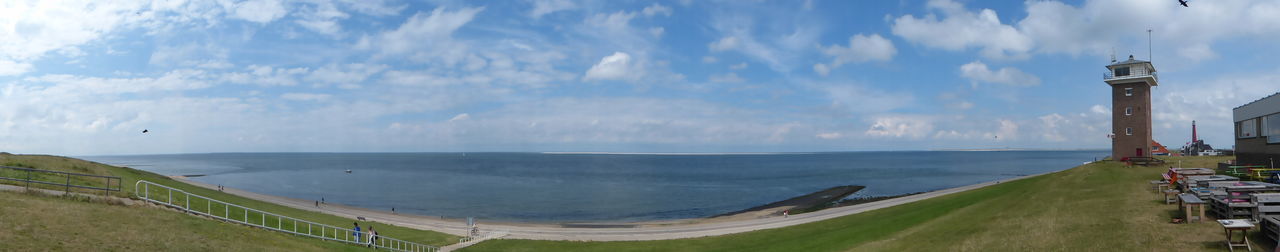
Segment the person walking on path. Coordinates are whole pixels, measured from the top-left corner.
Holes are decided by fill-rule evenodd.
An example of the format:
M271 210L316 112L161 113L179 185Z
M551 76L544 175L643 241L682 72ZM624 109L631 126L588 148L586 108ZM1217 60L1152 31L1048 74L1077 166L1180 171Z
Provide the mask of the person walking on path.
M358 222L353 222L354 226L353 230L353 236L355 240L355 242L359 243L361 241L360 236L361 232L359 231L361 230L358 224Z
M787 218L789 215L789 210L784 210L783 215L784 218Z
M373 226L369 226L368 233L368 238L366 244L367 247L371 247L374 246L375 241L378 237L377 238L377 233L374 229Z

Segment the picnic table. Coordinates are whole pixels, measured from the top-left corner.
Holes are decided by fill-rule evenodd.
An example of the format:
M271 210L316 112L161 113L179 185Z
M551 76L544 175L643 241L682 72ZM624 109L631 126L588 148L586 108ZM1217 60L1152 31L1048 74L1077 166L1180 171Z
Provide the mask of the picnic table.
M1226 219L1217 221L1223 226L1227 238L1226 242L1230 251L1234 251L1234 247L1244 247L1251 252L1251 246L1249 243L1247 235L1247 231L1253 228L1254 224L1250 223L1249 220L1243 219ZM1233 236L1236 231L1240 231L1240 241L1236 241Z
M1187 223L1194 221L1203 221L1205 214L1205 208L1207 202L1194 195L1188 193L1178 194L1180 202L1179 208L1181 212L1183 212ZM1198 208L1198 215L1193 215L1192 208Z

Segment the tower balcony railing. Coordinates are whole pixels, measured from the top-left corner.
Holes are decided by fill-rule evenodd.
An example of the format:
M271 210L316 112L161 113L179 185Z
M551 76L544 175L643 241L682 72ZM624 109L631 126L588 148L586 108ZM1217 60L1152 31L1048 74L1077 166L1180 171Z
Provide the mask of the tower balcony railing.
M1103 77L1104 81L1112 80L1149 77L1154 79L1158 82L1158 74L1154 72L1150 72L1143 69L1132 69L1130 74L1126 75L1116 76L1112 71L1104 72Z

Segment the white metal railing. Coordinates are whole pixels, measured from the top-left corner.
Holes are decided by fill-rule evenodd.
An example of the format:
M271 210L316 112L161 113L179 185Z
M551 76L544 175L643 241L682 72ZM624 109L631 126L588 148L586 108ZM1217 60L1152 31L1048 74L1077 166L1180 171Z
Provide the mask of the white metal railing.
M490 231L488 232L483 232L479 234L475 235L468 236L460 238L458 243L465 243L473 241L480 240L495 238L501 237L507 235L507 232L503 231Z
M1131 68L1130 74L1126 75L1117 76L1111 71L1104 72L1103 78L1104 80L1123 79L1133 78L1148 77L1158 80L1158 76L1156 72L1152 71L1149 71L1144 68Z
M178 189L139 179L135 185L135 194L140 198L147 201L179 209L187 212L210 217L230 222L252 226L270 230L305 236L366 246L370 246L398 251L413 251L434 252L439 251L438 247L406 241L379 235L371 243L366 229L357 234L356 230L303 220L237 205L194 194ZM199 200L207 204L203 212L198 207ZM157 197L150 197L153 188L158 190ZM216 206L222 206L222 213L215 212ZM197 202L196 207L192 208L193 199ZM271 223L269 219L276 219L275 223Z

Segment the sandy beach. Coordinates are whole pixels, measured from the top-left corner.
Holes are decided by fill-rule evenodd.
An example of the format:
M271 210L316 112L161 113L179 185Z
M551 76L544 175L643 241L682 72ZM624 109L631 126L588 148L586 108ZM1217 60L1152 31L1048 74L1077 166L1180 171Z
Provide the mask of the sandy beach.
M908 203L984 187L1004 182L1046 174L1042 173L911 195L861 204L825 209L813 212L782 217L772 214L786 207L763 209L714 218L671 220L650 222L559 224L477 221L478 227L485 232L495 231L507 234L502 238L517 239L583 241L631 241L676 239L714 236L784 227L820 221ZM464 220L444 219L434 216L424 216L361 208L329 203L316 208L315 201L260 194L225 186L224 192L252 199L355 219L361 216L367 220L407 227L464 236L469 232ZM217 190L217 186L193 181L181 176L173 176L179 181L206 188Z

